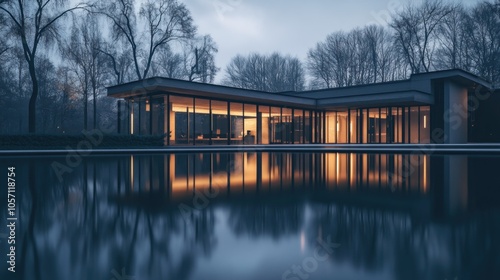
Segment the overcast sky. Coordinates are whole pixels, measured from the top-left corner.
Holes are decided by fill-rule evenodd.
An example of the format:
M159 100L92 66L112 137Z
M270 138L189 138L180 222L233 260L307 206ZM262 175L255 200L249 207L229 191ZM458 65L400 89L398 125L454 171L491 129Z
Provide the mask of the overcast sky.
M231 58L238 54L246 55L253 52L268 54L276 51L298 57L304 62L309 49L314 47L316 43L325 39L328 34L337 31L348 31L354 28L372 24L386 25L390 14L411 2L417 3L421 1L408 0L301 0L185 0L184 2L191 11L195 23L198 27L199 34L211 34L218 46L219 52L216 58L217 65L221 69L215 82L219 82L223 78L226 65L230 62ZM470 5L482 0L461 0L463 4ZM452 2L460 2L456 0Z

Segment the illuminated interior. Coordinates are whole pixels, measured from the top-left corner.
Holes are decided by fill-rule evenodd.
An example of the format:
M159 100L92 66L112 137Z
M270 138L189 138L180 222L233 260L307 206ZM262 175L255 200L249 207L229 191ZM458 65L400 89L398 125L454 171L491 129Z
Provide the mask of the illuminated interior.
M245 103L175 95L172 94L128 99L128 120L121 121L122 131L127 131L131 134L146 135L164 135L166 145L242 145L265 144L297 144L320 143L336 144L359 143L365 144L400 143L430 143L430 106L356 108L334 111L325 111Z
M168 191L176 195L191 193L196 190L202 190L216 189L220 192L233 194L244 193L267 192L286 189L298 189L314 186L316 182L322 182L328 189L344 191L359 189L393 192L402 192L427 193L430 183L430 155L358 154L344 154L336 153L312 154L302 153L298 154L241 152L229 154L214 153L196 154L170 154L152 159L146 156L132 156L127 163L128 167L123 171L129 173L130 182L128 182L130 191L153 190L168 187Z
M474 98L474 89L481 85L485 90L491 86L488 82L463 70L452 70L413 74L406 80L317 90L291 91L276 93L166 78L156 77L109 87L107 95L118 99L118 118L117 133L124 134L164 136L164 145L221 145L326 144L453 144L473 143L468 139L495 138L493 132L483 133L492 137L477 137L475 131L480 128L485 131L494 131L491 123L486 125L484 119L491 120L486 113L474 110L466 114L456 109L470 106L467 100ZM457 127L450 120L460 120L467 124ZM495 111L492 106L488 111Z
M353 109L337 112L326 112L326 131L327 135L326 139L327 143L361 143L365 144L376 143L430 143L430 106L416 106L414 107L391 107L379 108Z

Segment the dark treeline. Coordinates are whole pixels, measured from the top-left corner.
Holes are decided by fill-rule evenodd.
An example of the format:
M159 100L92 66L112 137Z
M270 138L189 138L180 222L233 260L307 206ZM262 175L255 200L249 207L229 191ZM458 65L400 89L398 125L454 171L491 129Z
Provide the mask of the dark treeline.
M289 91L304 88L316 89L348 86L405 79L414 73L460 68L485 78L498 85L500 81L500 0L482 2L472 7L440 0L429 0L417 5L408 5L393 15L387 27L373 25L355 29L349 32L335 32L309 50L307 60L303 65L295 58L285 57L275 54L268 57L256 54L252 54L246 57L235 56L227 67L224 83L228 85L275 92ZM277 67L274 57L280 59L285 66ZM298 65L292 72L288 65ZM290 77L296 77L294 83L289 82ZM310 80L306 86L306 74Z
M387 28L372 26L356 29L348 33L338 32L330 34L325 41L319 43L308 52L307 67L312 78L311 88L324 88L355 85L405 79L411 74L439 70L459 68L476 74L498 84L500 80L500 0L493 2L483 2L467 9L462 4L453 4L442 1L426 1L422 4L407 6L392 17Z
M215 64L217 45L209 34L198 34L196 24L186 6L176 0L143 1L125 0L94 1L74 6L67 0L38 0L26 1L0 0L0 134L16 134L30 132L57 134L62 133L74 134L89 129L116 124L116 100L106 97L105 86L156 76L161 76L213 84L219 69ZM488 79L497 85L500 81L500 0L491 0L469 6L437 0L429 0L419 5L412 4L392 15L388 27L369 26L346 32L334 32L309 50L306 62L281 53L236 55L226 67L222 83L231 86L275 92L294 91L355 85L404 79L411 74L451 68L461 68Z
M196 26L187 7L176 0L144 1L124 0L96 1L70 6L71 1L41 0L22 1L0 0L0 133L11 134L31 132L55 134L64 133L79 133L83 130L116 125L116 100L106 97L105 86L156 76L160 76L212 83L219 69L215 66L214 57L217 52L217 46L211 36L198 34Z

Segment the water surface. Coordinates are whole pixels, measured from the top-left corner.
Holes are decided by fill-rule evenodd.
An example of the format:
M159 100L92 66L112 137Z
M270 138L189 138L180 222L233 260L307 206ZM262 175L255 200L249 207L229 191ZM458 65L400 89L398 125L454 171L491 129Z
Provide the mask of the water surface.
M130 279L357 279L500 279L500 213L499 208L500 188L497 178L500 157L361 154L308 153L207 153L107 156L86 157L79 163L68 165L66 157L0 158L1 181L6 182L7 166L16 165L17 191L17 261L15 278L3 265L2 279ZM7 245L3 238L0 245L4 265L6 260ZM1 220L7 221L6 203L2 203ZM7 192L2 191L0 199L6 201Z

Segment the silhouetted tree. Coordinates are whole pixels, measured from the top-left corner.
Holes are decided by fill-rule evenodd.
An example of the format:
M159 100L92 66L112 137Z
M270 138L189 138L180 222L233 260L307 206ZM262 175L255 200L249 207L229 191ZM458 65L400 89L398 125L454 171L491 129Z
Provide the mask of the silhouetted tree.
M153 65L153 69L154 75L160 75L168 78L181 79L185 79L184 58L181 54L174 52L170 46L166 45L166 46L159 49L155 62Z
M305 72L299 59L289 56L284 56L278 53L274 53L267 56L255 53L245 57L239 55L234 57L226 69L226 76L222 83L226 85L243 88L272 92L297 91L303 90L305 81Z
M149 0L142 2L138 11L135 8L135 0L113 0L111 1L103 1L94 10L94 12L105 16L112 23L112 32L114 39L120 39L125 41L130 46L135 72L138 79L142 79L147 77L154 57L159 48L175 41L192 38L196 31L195 27L189 11L184 4L179 3L175 0L163 0L157 1Z
M71 35L68 42L62 44L62 54L77 78L83 97L83 115L84 129L88 129L88 105L89 93L92 93L93 101L93 127L97 128L97 109L96 111L97 94L102 86L104 78L104 54L98 50L102 49L103 39L101 35L96 17L92 15L88 15L79 21L77 19L73 24L71 31Z
M425 0L419 7L412 4L406 6L404 10L394 15L393 21L390 24L394 31L395 42L398 49L405 58L410 68L412 73L428 72L432 69L435 50L438 44L436 38L445 18L454 11L454 6L445 3L441 0Z
M470 15L466 18L465 29L466 39L469 47L468 54L470 58L472 66L472 71L484 78L496 83L500 83L500 15L494 5L487 2L479 3L479 4L471 10Z
M437 39L439 42L439 47L436 52L436 62L435 67L439 69L450 69L459 68L470 71L471 70L470 49L468 46L468 41L466 28L468 15L463 6L458 4L443 20L442 24L439 26Z
M59 36L57 25L58 21L67 14L83 6L79 5L68 8L63 8L68 1L62 0L58 1L50 0L20 1L5 0L0 1L0 12L4 13L10 33L22 45L24 57L27 63L28 68L32 85L32 93L29 101L28 114L28 129L30 133L36 133L36 104L39 92L39 87L38 74L36 71L36 60L38 50L42 42L48 44L53 42Z
M308 52L307 68L312 78L311 88L327 88L347 86L372 83L404 78L406 77L405 67L392 42L391 34L385 28L374 26L369 26L362 29L356 29L348 33L342 32L336 32L328 35L325 41L319 43Z
M207 35L190 41L184 55L185 66L189 72L188 79L190 81L199 81L205 83L212 83L214 80L216 75L219 70L215 64L215 55L218 51L216 44L210 35Z
M153 75L159 75L171 78L182 79L192 81L197 81L205 83L213 83L216 75L219 69L215 64L215 56L218 51L216 44L210 35L206 35L201 37L195 37L191 39L185 40L185 44L182 45L182 49L180 53L175 52L170 45L166 45L159 49L157 56L152 66L152 71Z

